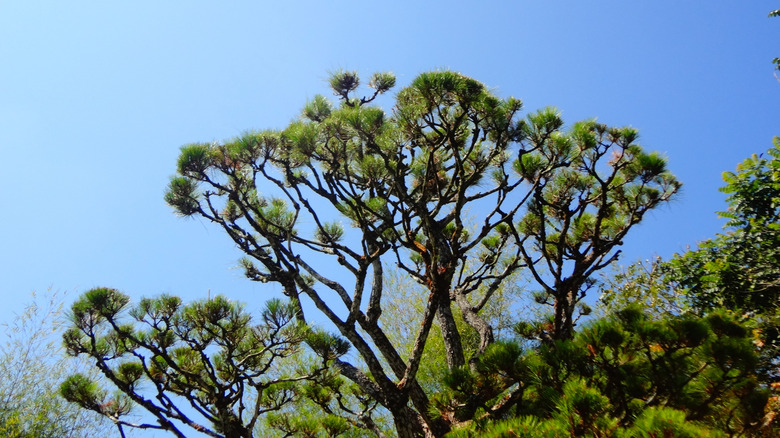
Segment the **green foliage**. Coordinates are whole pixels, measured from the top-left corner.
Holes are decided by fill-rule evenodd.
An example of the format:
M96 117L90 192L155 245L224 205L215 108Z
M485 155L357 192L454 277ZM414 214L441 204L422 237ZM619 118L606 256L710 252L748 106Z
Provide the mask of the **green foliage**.
M680 186L661 155L643 150L632 127L617 128L587 120L567 128L557 108L546 108L522 118L522 102L514 98L499 98L478 80L450 71L423 72L398 94L391 113L369 104L396 84L392 73L375 73L368 82L369 95L357 98L361 82L358 72L341 70L332 74L328 84L339 101L336 105L319 95L305 105L299 118L278 132L247 133L225 143L185 145L165 199L180 215L199 215L220 226L248 257L242 263L249 279L278 283L292 300L306 295L350 343L360 360L359 367L345 361L337 363L345 376L389 410L401 434L420 435L425 428L438 437L451 429L448 418L430 416L431 391L437 387L441 371L460 369L488 352L499 330L517 322L488 317L497 296L524 270L553 310L550 323L536 324L535 337L551 339L570 339L578 316L590 310L579 304L592 284L591 276L617 258L617 248L646 212L671 198ZM389 336L383 309L388 305L385 268L392 265L422 287L424 298L413 314L407 315L408 337ZM321 349L316 341L311 344L327 357L335 353Z
M284 408L300 399L303 382L320 380L331 363L347 352L348 346L342 339L320 331L314 331L294 320L299 311L295 305L277 300L270 300L260 314L260 322L255 322L242 306L222 296L185 305L179 298L165 295L141 300L136 306L129 308L129 297L114 289L96 288L85 293L71 306L71 327L63 335L65 345L70 355L87 355L115 389L113 395L92 377L74 373L60 387L61 396L71 402L109 418L120 427L133 427L161 429L182 437L181 423L195 431L216 436L252 437L261 416ZM320 365L310 364L287 373L279 371L279 362L299 353L305 341L320 355ZM135 424L126 419L131 410L141 408L151 415L157 423ZM181 408L185 405L194 407L196 413L186 413ZM125 322L129 315L133 322Z
M615 269L611 276L604 275L601 285L601 295L599 301L599 313L603 315L622 309L633 303L643 304L646 313L650 314L657 318L666 315L676 315L688 312L690 305L683 289L678 287L670 280L672 268L669 263L658 257L652 260L636 262L622 269Z
M358 87L360 82L356 71L349 71L339 70L331 75L329 83L334 92L339 95L344 95L354 91Z
M305 105L302 115L307 119L313 122L322 122L330 115L333 109L331 103L324 96L317 94L314 99Z
M349 345L345 340L326 332L319 330L314 330L306 337L306 342L313 351L326 360L333 360L347 353L349 349Z
M769 402L769 391L760 385L756 369L758 358L750 332L726 312L715 312L702 319L694 316L668 316L652 320L637 306L627 308L591 323L570 340L560 341L522 352L509 344L496 344L476 367L452 370L444 380L447 390L437 407L443 415L455 415L463 426L450 436L612 436L623 437L646 436L762 436L767 433L764 415Z
M676 256L668 262L669 279L686 290L689 302L695 311L704 312L717 306L739 309L757 320L766 357L768 372L775 374L773 362L778 360L780 347L780 267L780 138L774 137L774 146L761 156L754 155L741 162L735 172L724 172L725 185L721 190L728 195L729 208L720 215L728 219L726 232L699 244L698 248Z
M383 93L390 90L395 86L396 80L395 76L392 73L386 72L384 73L377 73L373 74L369 83L369 87L375 89L378 93Z
M632 301L640 300L648 305L648 311L659 317L665 313L706 315L716 309L725 308L739 311L754 327L755 342L761 353L761 368L764 375L773 380L777 380L780 345L780 220L780 137L773 140L774 145L765 154L752 156L740 163L735 172L725 172L723 177L726 185L720 190L727 194L728 209L719 214L727 220L725 232L698 244L696 248L674 256L668 261L656 260L651 263L634 265L607 282L603 289L602 302L608 313Z
M177 212L183 216L190 216L198 212L199 205L196 191L197 187L194 181L181 177L179 178L172 178L169 184L168 191L165 196L165 201L170 205L174 207Z
M686 421L684 412L670 408L662 407L653 407L643 411L641 415L635 420L633 427L616 431L615 438L640 438L667 437L683 438L726 437L726 433L715 431L694 423Z
M384 436L385 422L381 414L377 415L376 410L378 403L362 392L357 385L350 383L337 373L326 372L318 376L315 381L307 382L299 388L300 399L288 408L268 415L267 420L268 429L264 431L263 436L274 436L314 438L325 437L363 437L369 435Z
M729 219L727 226L734 228L745 228L748 232L754 227L767 226L772 227L780 212L780 137L774 137L773 142L773 147L766 152L766 156L753 155L738 165L736 173L732 172L724 172L723 179L728 184L720 190L728 194L729 210L720 214Z

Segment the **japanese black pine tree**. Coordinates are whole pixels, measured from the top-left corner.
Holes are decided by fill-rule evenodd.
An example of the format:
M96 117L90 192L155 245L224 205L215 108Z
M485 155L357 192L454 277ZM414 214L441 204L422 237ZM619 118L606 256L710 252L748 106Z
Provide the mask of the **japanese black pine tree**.
M329 80L337 102L318 95L305 105L300 117L283 130L250 132L224 143L194 143L183 147L165 199L181 215L202 217L221 227L247 257L241 262L249 279L279 284L301 320L308 318L300 301L309 300L353 348L360 359L345 356L332 359L337 370L390 412L399 437L444 436L456 421L453 415L432 414L430 393L416 378L431 329L440 330L448 369L478 365L495 340L494 329L481 313L494 295L519 273L532 280L539 302L551 305L550 322L536 325L527 334L549 341L572 339L579 304L592 284L592 275L617 258L617 247L648 211L670 199L680 186L659 154L644 151L637 143L636 129L615 128L590 120L566 127L558 111L549 107L522 117L520 100L497 97L479 81L450 71L423 73L397 94L395 105L389 113L371 103L396 85L392 73L373 74L367 85L374 91L364 98L356 94L361 82L356 72L340 71ZM407 351L390 341L382 326L386 268L398 269L426 289L428 295ZM477 334L476 348L464 348L464 329Z
M334 387L333 378L328 362L346 353L348 345L338 338L295 322L295 308L278 300L271 300L255 319L241 305L221 296L185 305L178 297L168 296L143 299L131 308L128 296L114 289L96 288L87 292L73 304L71 315L72 325L64 334L65 347L71 355L87 357L104 377L105 383L81 374L71 375L60 387L63 398L112 420L123 437L127 428L162 430L178 437L192 436L194 432L213 437L246 438L267 435L258 432L267 428L266 414L285 410L302 399L306 382L316 382L319 387ZM303 353L304 343L317 354L319 361L298 361L298 366L288 370L279 366L283 359ZM337 417L333 424L349 430ZM371 427L364 420L354 427ZM145 412L147 417L129 415L134 411L136 415ZM323 415L319 421L327 422L329 416ZM368 403L366 411L370 411L375 404ZM114 391L106 390L107 384L114 387Z
M776 436L777 428L767 410L771 393L756 371L759 358L750 330L727 311L719 310L704 316L667 314L653 319L642 305L636 304L589 323L572 338L525 350L514 342L499 342L490 346L485 354L487 359L473 368L457 368L445 377L446 390L435 398L434 405L444 413L453 412L462 422L454 437L679 437Z

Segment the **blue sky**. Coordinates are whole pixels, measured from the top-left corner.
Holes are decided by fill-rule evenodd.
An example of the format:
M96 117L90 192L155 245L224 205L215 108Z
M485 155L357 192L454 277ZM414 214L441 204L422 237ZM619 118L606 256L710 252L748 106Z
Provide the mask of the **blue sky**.
M576 1L390 2L347 1L115 2L0 0L0 296L0 323L21 310L31 291L51 288L76 294L95 286L114 286L137 298L165 292L193 299L220 292L257 306L268 297L266 286L249 283L234 266L240 254L218 229L202 221L176 218L161 199L181 145L191 142L228 139L248 129L283 128L316 93L327 94L326 74L339 68L396 72L401 87L422 71L445 68L458 71L484 82L500 95L523 98L527 112L549 105L560 107L567 122L593 117L612 125L632 125L640 130L643 146L667 154L670 167L685 184L682 194L670 205L652 213L626 241L623 263L657 254L667 256L718 232L723 224L714 213L724 207L720 176L748 155L766 150L780 130L780 83L773 75L771 59L780 55L780 19L767 18L767 12L780 6L776 1L679 2Z

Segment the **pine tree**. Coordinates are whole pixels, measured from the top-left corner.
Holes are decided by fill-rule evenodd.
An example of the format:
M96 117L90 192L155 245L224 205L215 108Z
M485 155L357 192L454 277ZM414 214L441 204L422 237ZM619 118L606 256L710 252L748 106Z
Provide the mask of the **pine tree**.
M213 437L250 438L265 427L266 414L284 410L306 397L306 385L315 382L317 388L328 388L332 394L339 394L329 364L347 352L348 345L342 340L319 330L314 330L294 321L295 308L278 300L269 301L256 322L241 305L221 296L185 305L175 296L142 299L135 307L129 307L129 297L114 289L98 288L87 292L72 305L71 326L63 336L69 354L89 357L115 391L109 391L98 381L82 374L71 375L60 387L63 398L113 420L123 437L125 428L153 429L164 430L178 437L191 436L190 430ZM318 361L302 362L290 370L279 366L286 358L301 354L305 345L317 355ZM373 403L369 401L361 419L347 426L368 427ZM154 422L132 422L128 414L140 407ZM331 424L346 421L334 415Z
M491 359L474 368L464 367L452 370L445 380L448 390L436 399L436 405L442 415L456 414L460 427L453 437L489 436L576 436L580 437L665 436L770 436L776 429L769 429L764 416L770 393L757 374L758 357L751 332L726 311L714 312L703 318L690 315L650 318L642 307L634 305L592 322L571 339L524 350L516 343L493 344L485 355Z
M391 115L371 103L396 85L391 73L374 74L367 85L374 91L367 97L355 96L361 82L356 72L340 71L331 76L330 85L339 102L335 105L321 95L307 103L300 118L281 131L250 132L228 142L188 144L181 149L177 175L171 180L165 200L184 216L199 216L219 225L247 256L242 262L249 279L279 284L302 320L306 317L299 300L308 299L355 349L365 367L359 367L342 357L333 361L340 372L390 412L400 437L443 435L452 428L449 419L430 415L430 395L416 379L434 321L441 333L448 369L478 363L494 341L494 329L481 314L493 295L521 270L538 285L540 302L551 305L553 316L549 325L537 326L539 338L563 340L572 338L578 305L592 284L592 275L617 258L617 248L646 212L671 198L680 186L659 154L645 152L637 143L636 129L611 127L592 121L579 122L566 129L558 111L550 107L520 118L521 102L515 98L500 99L477 80L449 71L423 73L399 93ZM390 341L382 327L385 265L391 264L427 289L428 296L408 355ZM456 313L479 338L477 350L467 355Z

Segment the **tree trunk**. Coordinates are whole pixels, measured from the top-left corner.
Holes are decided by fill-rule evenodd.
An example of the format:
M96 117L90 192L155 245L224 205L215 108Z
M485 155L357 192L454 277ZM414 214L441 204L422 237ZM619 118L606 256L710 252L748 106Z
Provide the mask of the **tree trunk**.
M451 303L448 291L436 291L437 297L437 310L436 314L440 327L445 348L448 368L451 369L465 364L465 357L462 345L460 334L457 328L451 308Z
M569 291L563 291L557 294L556 293L554 324L554 333L552 333L552 338L556 340L561 340L570 339L573 335L573 316L575 305L575 292Z
M434 437L423 424L420 418L415 411L405 405L391 410L398 438L434 438Z
M442 419L433 417L429 412L429 401L425 392L416 380L415 375L405 390L420 416L413 411L411 412L422 423L427 424L427 428L432 431L433 436L442 436L450 431L450 427ZM406 370L406 364L385 334L375 321L370 321L366 318L359 318L360 325L369 335L376 346L390 366L397 378L403 378ZM396 397L400 397L402 392L390 391L381 389L386 401L379 401L390 410L389 401ZM347 377L360 385L354 377ZM364 384L360 387L368 386Z

